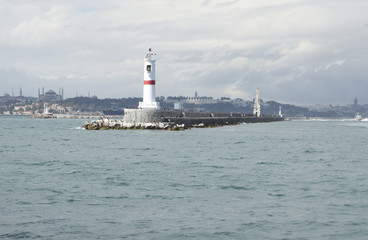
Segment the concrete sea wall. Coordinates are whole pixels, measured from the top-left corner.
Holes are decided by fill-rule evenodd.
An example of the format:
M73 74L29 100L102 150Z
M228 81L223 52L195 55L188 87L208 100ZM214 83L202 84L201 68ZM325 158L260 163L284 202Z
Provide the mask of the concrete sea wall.
M272 122L275 121L284 121L282 117L266 115L264 116L256 117L251 114L233 113L215 113L193 112L168 109L161 109L157 110L151 109L124 109L125 114L123 120L111 120L104 118L90 122L86 122L83 127L88 130L111 129L154 129L177 130L181 130L189 128L208 127L212 127L228 125L233 125L243 123Z
M149 123L155 123L162 122L161 116L162 114L162 110L148 109L124 109L124 115L123 122L126 124L133 124L135 125Z

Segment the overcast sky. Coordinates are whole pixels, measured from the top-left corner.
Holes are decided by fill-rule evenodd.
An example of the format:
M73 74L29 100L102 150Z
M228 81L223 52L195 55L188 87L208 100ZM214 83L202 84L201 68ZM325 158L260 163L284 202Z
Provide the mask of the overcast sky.
M103 98L141 97L143 92L143 56L150 46L157 53L156 74L156 96L193 96L196 90L200 96L206 96L251 99L255 96L255 88L259 86L262 99L298 104L351 104L356 96L361 104L368 102L368 0L172 0L59 0L0 0L0 96L5 92L19 96L19 88L23 87L23 95L36 97L39 86L57 91L60 86L64 87L65 97L91 94Z

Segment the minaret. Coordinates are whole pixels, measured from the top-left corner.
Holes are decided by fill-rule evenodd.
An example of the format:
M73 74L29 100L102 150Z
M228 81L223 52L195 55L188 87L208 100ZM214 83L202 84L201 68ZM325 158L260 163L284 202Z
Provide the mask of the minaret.
M260 117L261 113L260 99L259 92L259 88L256 88L256 97L254 99L254 108L253 115L257 117Z
M18 96L22 97L23 96L22 92L22 88L20 88L20 95Z
M156 53L153 53L149 47L149 51L145 54L144 61L144 81L143 98L143 102L139 102L139 108L144 109L159 109L160 107L158 102L156 102L155 89L155 66L156 58L155 60Z

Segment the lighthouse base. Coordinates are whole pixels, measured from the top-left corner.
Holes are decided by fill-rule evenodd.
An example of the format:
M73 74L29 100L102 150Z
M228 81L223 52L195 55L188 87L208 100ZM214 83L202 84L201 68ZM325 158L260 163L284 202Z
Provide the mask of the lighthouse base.
M138 108L143 109L160 109L160 105L159 102L148 102L150 103L144 102L139 102L139 104Z

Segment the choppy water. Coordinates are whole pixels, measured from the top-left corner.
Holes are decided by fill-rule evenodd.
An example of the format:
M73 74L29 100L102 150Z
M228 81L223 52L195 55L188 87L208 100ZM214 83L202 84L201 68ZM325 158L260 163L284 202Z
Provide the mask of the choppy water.
M88 131L77 129L85 120L57 119L32 119L21 117L0 117L0 238L11 239L216 239L368 239L368 122L330 121L299 121L243 125L209 129L194 129L182 132L158 131Z

